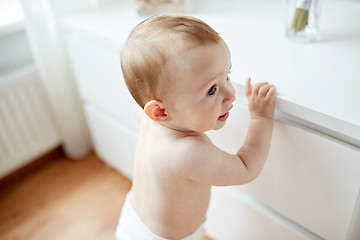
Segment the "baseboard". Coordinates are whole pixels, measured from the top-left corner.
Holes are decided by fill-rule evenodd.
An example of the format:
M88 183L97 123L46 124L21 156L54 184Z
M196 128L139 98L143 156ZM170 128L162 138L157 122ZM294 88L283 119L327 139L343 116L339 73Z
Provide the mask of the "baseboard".
M11 185L12 185L28 175L34 171L42 167L47 164L51 161L57 158L65 156L63 150L61 146L59 146L51 150L40 157L36 159L35 159L28 164L0 179L0 189L2 190Z

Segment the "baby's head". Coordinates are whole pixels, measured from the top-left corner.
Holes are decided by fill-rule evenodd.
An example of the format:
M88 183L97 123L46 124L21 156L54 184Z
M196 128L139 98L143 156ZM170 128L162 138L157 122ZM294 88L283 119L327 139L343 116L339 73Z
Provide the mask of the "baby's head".
M138 104L143 108L148 101L155 99L162 99L167 92L171 74L167 71L166 64L170 59L180 52L186 50L202 45L213 44L219 42L222 38L211 27L202 21L193 17L181 16L154 16L142 22L133 29L121 53L121 66L126 84L130 92Z
M212 129L219 129L224 125L235 98L235 93L228 76L231 66L231 59L229 49L218 33L205 23L196 18L181 16L155 16L144 21L134 28L121 52L121 65L125 81L131 94L144 111L152 120L160 122L170 128L185 131L206 131Z

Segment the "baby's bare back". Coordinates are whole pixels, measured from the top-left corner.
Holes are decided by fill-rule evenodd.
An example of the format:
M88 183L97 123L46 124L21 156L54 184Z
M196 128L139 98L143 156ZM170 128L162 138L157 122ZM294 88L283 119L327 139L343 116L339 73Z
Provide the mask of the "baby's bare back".
M187 151L183 149L182 136L174 136L168 130L163 128L150 122L142 123L141 133L136 155L134 176L130 199L132 205L139 216L146 226L154 233L162 237L172 239L181 239L193 233L205 220L210 197L210 185L200 184L185 178L184 177L180 156L182 151ZM190 141L187 137L185 141Z

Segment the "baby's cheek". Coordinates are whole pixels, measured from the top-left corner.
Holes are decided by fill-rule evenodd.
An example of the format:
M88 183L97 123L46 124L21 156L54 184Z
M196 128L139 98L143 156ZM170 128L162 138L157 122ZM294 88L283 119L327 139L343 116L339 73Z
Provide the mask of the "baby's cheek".
M198 128L199 132L203 132L208 131L214 128L216 124L216 121L210 119L212 118L209 117L204 117L206 118L202 118L198 119L197 124L194 125L197 125L197 130Z

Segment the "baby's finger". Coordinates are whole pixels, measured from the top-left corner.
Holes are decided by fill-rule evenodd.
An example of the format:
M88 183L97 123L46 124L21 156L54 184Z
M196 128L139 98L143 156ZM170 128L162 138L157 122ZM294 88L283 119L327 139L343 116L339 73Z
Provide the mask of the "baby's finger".
M269 83L265 82L261 82L263 83L259 83L254 86L252 90L252 93L255 97L256 96L259 94L259 90L263 85L267 85Z
M251 78L249 77L246 81L245 88L245 92L247 97L250 97L251 95L252 90L251 83Z
M268 91L265 98L266 98L266 100L270 99L272 98L273 100L276 92L276 89L272 84L271 87Z
M260 89L259 90L259 96L263 97L267 97L266 96L269 90L272 86L273 85L262 85Z

